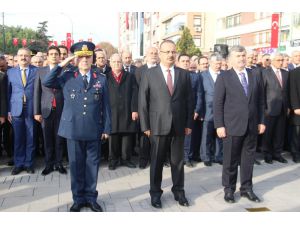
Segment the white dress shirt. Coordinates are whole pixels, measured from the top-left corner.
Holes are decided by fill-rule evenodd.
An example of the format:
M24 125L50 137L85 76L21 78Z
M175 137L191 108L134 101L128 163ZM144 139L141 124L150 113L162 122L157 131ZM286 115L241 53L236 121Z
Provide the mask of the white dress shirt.
M172 77L172 83L174 87L174 81L175 73L174 66L170 67L171 68L164 67L164 66L160 64L161 69L163 73L166 83L167 83L168 71L169 69Z
M209 67L209 72L211 75L214 82L216 82L217 77L219 73L220 72L217 73L210 68Z

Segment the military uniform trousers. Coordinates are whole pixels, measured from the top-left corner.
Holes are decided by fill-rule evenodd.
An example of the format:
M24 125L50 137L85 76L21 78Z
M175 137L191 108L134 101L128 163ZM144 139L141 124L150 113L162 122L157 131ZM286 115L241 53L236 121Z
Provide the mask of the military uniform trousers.
M100 140L82 141L70 139L67 139L68 155L69 159L71 182L71 187L73 198L74 203L83 204L89 202L97 202L98 193L96 189L97 184L98 172L100 161Z

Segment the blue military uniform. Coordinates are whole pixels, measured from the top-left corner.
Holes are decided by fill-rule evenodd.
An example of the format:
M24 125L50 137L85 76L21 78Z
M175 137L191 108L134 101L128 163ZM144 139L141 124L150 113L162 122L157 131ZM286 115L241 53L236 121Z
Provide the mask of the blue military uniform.
M50 74L45 77L43 85L52 88L62 88L64 97L64 106L61 118L58 134L67 139L68 151L71 175L71 186L74 203L79 204L91 203L96 202L98 194L96 189L100 157L100 153L99 149L101 144L100 138L103 133L109 134L111 130L111 116L106 77L96 71L90 70L88 74L89 78L86 87L83 78L83 74L80 74L79 69L66 70L62 73L63 67L57 66L51 70ZM84 43L76 43L77 47L81 47Z

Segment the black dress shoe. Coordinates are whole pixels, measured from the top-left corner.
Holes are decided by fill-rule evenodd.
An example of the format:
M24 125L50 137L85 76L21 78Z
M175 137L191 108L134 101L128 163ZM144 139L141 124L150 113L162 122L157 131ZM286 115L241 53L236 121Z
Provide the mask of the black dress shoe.
M293 157L293 162L298 163L300 163L300 157Z
M189 160L189 161L186 162L185 165L190 168L194 167L193 163Z
M272 157L265 157L264 159L265 163L272 164L273 164L273 162Z
M145 169L147 166L147 164L144 164L140 163L139 166L140 169Z
M201 158L193 158L193 161L198 162L202 162Z
M204 164L206 166L212 166L212 165L211 161L205 161Z
M93 211L96 212L103 212L103 210L101 206L96 202L89 202L85 205L88 207Z
M261 165L261 163L257 160L255 158L254 163L256 165Z
M253 191L248 191L246 192L241 192L241 197L245 197L249 199L250 201L257 202L261 202L261 200L255 195Z
M185 196L183 194L181 195L174 195L174 198L177 202L178 200L178 203L182 206L188 207L189 205L189 203Z
M109 162L108 169L111 170L115 170L117 165L117 163L113 162Z
M71 212L80 212L81 208L83 208L85 205L82 203L78 204L80 203L75 203L71 206L70 211Z
M288 163L288 161L284 158L281 156L277 156L279 157L273 157L273 160L275 160L281 163Z
M26 170L28 174L34 174L35 172L33 167L27 167Z
M170 163L171 162L164 162L164 167L169 168L171 166Z
M221 160L215 160L214 163L218 163L219 165L223 165L223 161Z
M53 166L46 166L44 170L42 171L41 175L45 176L49 174L54 171Z
M136 165L132 162L128 160L124 160L124 162L123 160L121 164L129 168L136 168Z
M11 173L11 175L16 175L22 172L23 171L23 167L14 167Z
M14 166L14 161L13 160L9 160L7 163L8 166Z
M61 165L60 165L56 167L56 170L61 174L67 174L67 170Z
M162 204L160 198L161 197L151 197L151 205L156 208L162 208Z
M226 194L225 192L224 199L227 203L235 203L234 194L231 192L227 192Z

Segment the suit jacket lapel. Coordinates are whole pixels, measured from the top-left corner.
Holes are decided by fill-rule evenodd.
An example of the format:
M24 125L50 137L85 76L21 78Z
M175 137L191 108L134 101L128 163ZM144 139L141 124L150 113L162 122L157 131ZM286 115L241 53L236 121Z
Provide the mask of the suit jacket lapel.
M245 96L246 99L247 97L244 90L242 85L238 77L238 76L234 70L235 69L231 69L230 71L231 77L231 81L232 79L233 84L235 84L235 85L241 93L241 95Z
M174 80L173 91L173 95L174 95L177 85L180 74L179 75L180 71L175 67L174 68L174 76L175 74Z
M170 96L171 96L169 92L169 91L166 81L164 77L163 71L162 71L160 66L157 66L156 68L157 72L157 74L156 72L158 78L160 81L160 82L164 88L165 90L166 91L167 91Z
M279 88L282 88L278 79L275 73L272 68L269 68L271 75L272 73L273 80L275 80L275 82ZM282 83L283 81L283 75L282 77ZM282 84L284 85L283 82Z
M214 84L215 84L211 74L209 73L211 72L207 72L207 75L212 89L214 89Z
M254 80L253 82L254 77L249 69L248 71L247 69L248 79L248 100L249 102L251 97L253 86L253 84Z
M96 79L94 77L94 73L91 72L90 83L89 81L87 89L90 89L94 84Z

